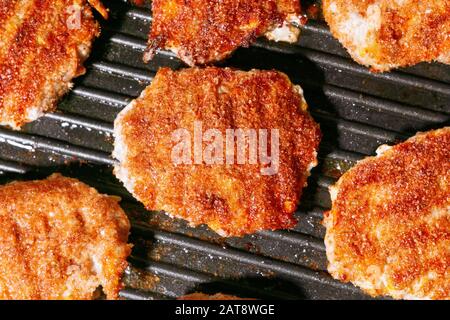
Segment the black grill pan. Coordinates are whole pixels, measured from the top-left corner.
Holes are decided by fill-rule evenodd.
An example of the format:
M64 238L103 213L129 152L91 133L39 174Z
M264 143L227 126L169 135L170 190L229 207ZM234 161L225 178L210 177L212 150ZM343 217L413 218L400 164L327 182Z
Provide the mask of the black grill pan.
M442 64L425 64L384 74L374 74L351 61L344 49L331 36L326 24L319 19L310 21L303 29L300 43L290 45L260 40L252 47L238 50L224 65L247 70L252 68L269 69L275 68L288 74L294 82L303 86L313 116L320 123L324 136L320 151L320 165L314 171L297 214L299 224L291 231L263 232L243 238L222 239L206 228L190 228L184 221L171 219L159 212L148 212L131 197L111 173L111 160L113 121L117 114L151 82L159 67L182 68L183 64L174 55L167 52L159 52L153 61L146 65L141 62L151 19L150 6L136 7L125 1L104 0L111 10L111 19L104 24L102 36L95 44L86 75L76 80L75 88L60 103L58 111L26 126L22 132L14 132L4 128L0 128L0 169L2 182L18 179L42 178L55 171L81 179L103 192L122 196L123 206L133 223L131 241L135 247L124 279L126 287L121 294L125 299L170 299L190 292L201 291L208 293L220 292L256 298L305 299L364 299L369 298L353 286L335 281L326 272L326 259L323 241L324 229L321 225L323 214L331 206L327 188L344 172L366 155L371 155L380 144L392 144L403 140L419 131L442 127L450 122L450 67Z

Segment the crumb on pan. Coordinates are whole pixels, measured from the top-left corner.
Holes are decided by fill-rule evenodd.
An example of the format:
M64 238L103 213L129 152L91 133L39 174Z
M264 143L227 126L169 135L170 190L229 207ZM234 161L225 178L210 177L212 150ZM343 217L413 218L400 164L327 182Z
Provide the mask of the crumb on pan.
M198 300L196 301L205 300L224 300L222 301L228 300L232 301L233 300L254 300L252 299L241 298L234 296L219 293L212 295L210 295L202 293L191 293L193 294L186 295L182 297L178 298L178 300Z

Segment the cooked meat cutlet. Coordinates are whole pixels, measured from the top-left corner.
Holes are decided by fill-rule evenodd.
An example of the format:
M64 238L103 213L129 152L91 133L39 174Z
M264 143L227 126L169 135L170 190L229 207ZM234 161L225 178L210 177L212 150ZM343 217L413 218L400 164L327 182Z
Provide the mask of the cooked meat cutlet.
M37 119L46 112L54 110L57 102L71 87L73 78L84 73L83 63L90 53L91 45L95 37L99 35L99 26L94 18L90 5L84 0L0 0L0 125L5 125L17 129L26 123ZM99 0L91 0L90 3L101 13L106 16L107 12Z
M413 65L422 62L438 61L449 64L450 60L450 0L404 0L400 1L380 0L323 0L323 6L325 19L328 23L334 36L338 38L353 58L359 63L370 67L375 71L387 71L394 68Z
M275 71L256 71L244 72L210 67L205 69L197 68L175 71L164 68L159 71L152 83L141 96L122 111L115 122L115 146L114 155L120 162L115 169L116 176L124 183L128 190L150 210L162 210L175 217L186 219L193 225L205 224L223 236L239 236L267 229L272 230L294 227L293 215L310 171L317 164L316 153L321 136L319 128L307 112L307 105L303 98L301 88L292 84L286 75ZM266 172L268 161L253 158L259 151L251 152L250 144L263 150L276 149L276 132L271 129L278 130L279 142L279 161L273 161L272 165L278 163L278 171ZM187 161L173 161L181 129L181 136L193 140L194 153L180 157ZM227 129L254 129L254 136L247 131L240 140L241 144L230 142L226 149ZM199 123L206 137L194 146L198 136L194 129ZM197 151L214 156L214 161L196 157ZM257 140L265 137L259 129L267 129L267 146ZM243 159L239 160L239 150L246 152ZM211 145L218 146L221 150L211 150ZM208 132L213 135L206 138Z
M148 48L144 57L145 62L151 60L157 49L167 49L173 51L186 63L191 66L201 64L205 64L224 59L240 46L248 46L258 37L264 35L271 40L290 42L298 41L299 29L292 24L299 25L301 20L300 9L300 1L296 0L194 0L190 1L176 0L154 0L152 4L153 15L152 26L149 38Z
M329 271L337 280L350 281L372 295L389 295L398 299L450 299L450 126L443 129L420 134L394 147L380 147L378 156L363 160L343 176L331 190L333 205L331 211L326 214L324 222L327 229L325 240L329 262Z
M178 300L198 300L196 301L203 300L254 300L252 299L246 299L240 298L235 296L227 295L220 293L213 295L209 295L202 293L194 293L178 298Z
M130 252L130 247L127 242L130 225L126 216L120 207L117 199L105 195L101 195L94 189L78 181L56 174L43 181L16 182L0 187L0 299L41 299L45 300L62 299L92 299L96 290L100 285L109 299L116 299L121 286L121 276L127 265L126 259Z

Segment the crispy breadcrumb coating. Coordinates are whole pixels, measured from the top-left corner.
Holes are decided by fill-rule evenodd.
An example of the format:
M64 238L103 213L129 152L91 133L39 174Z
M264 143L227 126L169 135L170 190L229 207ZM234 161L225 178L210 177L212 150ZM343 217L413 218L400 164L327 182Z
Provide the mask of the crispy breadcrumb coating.
M45 113L54 110L57 102L72 86L72 79L84 73L83 63L90 53L92 41L99 35L100 29L98 24L95 20L90 5L84 0L7 0L0 5L0 125L8 126L17 129L27 123L37 119ZM91 0L90 3L106 17L108 13L99 0Z
M331 191L333 203L332 210L327 213L324 221L327 231L325 240L329 262L329 272L337 279L347 282L352 282L372 295L389 295L398 299L450 299L450 127L419 134L405 142L391 148L383 146L379 150L380 155L363 160L341 178Z
M245 72L210 67L205 69L194 68L177 71L161 69L151 84L140 97L123 110L115 121L115 146L114 155L121 163L115 167L115 175L124 183L128 190L150 210L162 210L176 217L186 219L193 225L205 224L223 236L239 236L261 230L273 230L293 227L295 223L293 216L310 171L317 163L316 154L321 136L319 127L307 112L307 106L299 86L293 86L286 75L275 71L256 71ZM279 169L276 175L263 175L260 170L267 166L259 162L251 165L248 160L243 164L222 164L181 165L173 162L173 133L180 129L185 129L193 136L194 122L201 122L204 130L215 129L225 138L227 129L279 129Z
M422 62L438 61L444 63L450 64L450 0L429 0L425 1L417 0L323 0L323 6L325 19L328 23L334 36L346 47L352 57L359 63L370 67L375 71L387 71L397 67L410 66Z
M121 288L121 276L127 265L126 260L132 248L127 242L130 225L128 219L118 203L118 199L100 194L94 189L78 181L55 174L43 181L15 182L0 187L0 299L31 299L35 300L72 299L92 299L96 290L100 285L108 299L116 299Z
M148 48L144 57L145 62L151 60L157 49L165 49L172 50L186 63L191 66L208 63L224 59L240 46L247 46L256 40L256 38L265 35L272 40L290 42L296 42L299 35L299 29L291 24L301 24L300 1L296 0L194 0L190 1L176 0L153 0L152 5L153 19Z

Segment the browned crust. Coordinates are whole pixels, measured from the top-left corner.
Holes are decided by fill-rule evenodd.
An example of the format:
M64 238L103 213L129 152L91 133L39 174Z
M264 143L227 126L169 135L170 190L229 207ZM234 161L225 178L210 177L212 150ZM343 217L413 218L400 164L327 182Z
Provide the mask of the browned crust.
M336 185L337 197L333 202L332 210L325 216L327 253L330 261L330 271L335 278L360 284L364 282L374 283L384 278L384 284L365 289L372 295L392 295L397 298L416 298L449 299L450 295L450 158L450 127L418 135L396 146L377 157L369 158L361 162L343 176Z
M104 19L107 19L109 15L109 12L107 8L102 4L101 0L88 0L88 3L97 11L101 14Z
M400 5L398 1L382 0L323 0L325 18L329 25L333 34L342 43L357 62L372 67L373 71L386 71L396 67L409 66L422 62L439 61L445 63L450 63L450 7L450 0L432 0L428 1L414 0L406 0ZM354 44L354 39L339 30L339 25L351 11L357 12L365 18L367 9L371 5L376 5L381 10L381 28L376 32L375 43L363 54L370 59L360 57L362 48ZM334 14L330 8L332 4L338 8L339 14Z
M54 175L43 181L16 182L0 187L0 299L92 299L97 286L101 286L109 299L116 299L121 286L121 276L127 265L126 259L130 252L130 246L126 244L130 227L129 221L115 198L99 194L96 190L74 179L66 178L59 175ZM96 260L102 271L99 275L92 274ZM64 294L69 287L73 288L70 294ZM96 254L94 259L91 252Z
M0 10L0 124L8 125L16 129L37 117L29 114L33 109L34 114L55 110L57 100L71 88L71 79L84 73L83 63L89 53L92 41L99 35L99 25L94 19L90 5L84 0L12 0L5 3ZM72 17L76 17L69 8L80 8L81 23L79 27L69 27L67 21L73 21ZM92 2L103 14L107 13L99 0Z
M152 4L153 19L148 48L144 58L145 62L151 60L157 49L177 49L179 57L189 65L205 64L223 59L240 46L248 46L258 37L276 27L281 25L290 14L300 16L300 1L294 0L226 0L222 1L208 0L194 0L190 1L176 0L154 0Z
M168 69L161 69L151 84L131 106L121 113L115 123L116 139L120 138L127 148L120 166L116 167L116 173L120 178L125 171L131 180L135 180L133 194L151 210L163 210L174 216L188 220L194 225L207 224L222 235L242 235L265 229L273 230L293 227L296 223L293 214L307 180L309 166L316 164L316 153L321 137L319 127L306 111L306 104L295 90L286 75L275 71L257 71L245 72L228 69L212 68L200 69L194 68L176 72ZM193 121L203 121L203 131L216 128L225 136L226 129L240 128L267 129L280 129L280 167L278 175L262 176L259 170L265 166L260 164L230 165L176 165L171 161L172 131L185 127L193 136ZM116 140L116 154L118 150L118 140Z

